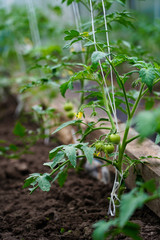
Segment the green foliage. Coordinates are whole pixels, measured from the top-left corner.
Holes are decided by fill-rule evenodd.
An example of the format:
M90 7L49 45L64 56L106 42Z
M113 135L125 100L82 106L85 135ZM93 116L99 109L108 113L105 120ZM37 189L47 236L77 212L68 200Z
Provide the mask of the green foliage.
M146 84L150 91L151 92L152 90L153 82L155 78L155 72L154 68L150 67L146 69L145 68L141 68L139 74L142 80L142 82Z
M106 53L98 51L94 52L93 52L91 57L92 63L96 63L101 60L105 58L107 55Z
M140 228L139 225L131 222L129 220L137 208L141 208L144 204L152 199L160 198L160 194L159 190L156 190L155 183L153 179L149 181L144 183L138 183L139 186L138 186L128 193L122 195L121 200L119 211L119 216L114 219L109 220L108 222L104 221L100 221L93 225L95 229L93 233L93 239L96 240L102 239L102 240L107 238L107 236L114 237L119 234L122 233L129 237L130 237L135 240L140 240L142 239L139 235ZM146 190L153 194L151 195L147 193L146 194Z
M123 195L121 199L120 209L119 220L119 226L123 228L126 223L130 218L136 209L142 207L144 203L145 203L148 198L148 195L143 192L137 192L137 189L133 189L130 193ZM127 208L127 212L126 210Z
M59 131L65 127L70 126L68 125L73 125L79 123L81 123L81 120L71 120L73 121L69 121L64 123L57 128L52 134L54 134Z
M159 125L160 127L160 110L158 107L157 109L149 111L143 111L139 113L138 114L132 122L136 124L136 130L141 134L139 135L143 138L148 137L155 133L160 131Z
M32 186L30 190L32 194L39 186L44 191L49 191L52 182L58 180L59 185L63 186L67 176L69 167L80 169L86 159L91 165L95 157L106 164L110 164L115 167L123 180L117 188L116 193L118 199L115 203L117 217L107 222L103 221L99 222L94 225L95 229L93 236L94 240L104 239L113 237L121 233L135 240L140 240L139 231L139 227L137 224L130 222L130 218L136 209L141 207L145 203L160 196L153 182L141 184L128 194L122 195L124 191L123 183L128 175L130 167L143 163L142 159L146 159L153 156L143 157L143 156L138 159L133 159L126 154L125 151L128 144L138 138L142 139L151 135L157 132L156 144L160 142L159 132L160 134L160 109L152 110L155 100L160 99L160 95L157 91L152 91L154 86L160 81L160 65L152 58L148 58L143 49L123 39L118 40L110 43L111 55L108 54L108 43L106 43L106 34L110 33L115 27L117 23L126 27L134 29L134 24L132 15L126 10L110 12L103 16L102 4L101 0L92 0L94 12L94 21L89 20L81 25L79 30L72 29L65 31L65 35L64 40L68 42L65 47L65 57L61 56L61 51L56 51L58 56L53 56L51 49L41 49L41 55L30 70L34 71L40 69L46 74L44 78L30 82L24 86L23 91L27 90L32 90L36 87L47 85L52 86L58 85L62 96L65 97L67 90L73 90L76 82L80 82L82 88L76 93L80 92L80 100L76 117L80 119L78 119L66 122L59 126L53 133L53 134L70 125L76 125L78 138L75 144L61 145L53 149L49 153L49 159L52 161L43 164L51 169L50 174L31 174L29 178L25 181L24 187ZM123 135L120 139L114 117L115 113L113 112L114 106L125 114L127 119ZM52 118L53 110L39 106L34 106L34 110L41 119L48 114ZM87 136L97 130L105 130L105 133L101 135L98 139L93 139L90 147L86 140ZM116 2L125 7L125 0L104 0L105 6L107 11ZM135 124L139 134L132 138L128 139L128 135L131 124ZM140 102L144 98L145 100L146 110L139 113L134 117ZM90 15L90 1L86 0L78 0L74 2L83 4L86 8ZM79 120L85 118L85 113L87 108L91 109L91 121ZM99 110L103 111L104 116L95 121L94 117L98 115ZM110 81L112 69L113 77L116 81L113 87ZM61 2L70 5L75 1L71 0L63 0ZM97 42L94 41L92 25L94 23L95 27L95 37ZM108 28L106 29L105 24L104 17L106 18ZM111 138L111 136L118 136L116 141ZM67 48L70 48L70 52L67 57ZM116 144L118 150L115 152ZM147 194L148 190L152 195ZM113 157L112 161L109 157ZM128 92L128 85L130 89Z
M23 137L26 135L26 128L19 122L18 121L14 127L13 132L16 136Z
M82 148L82 152L83 150L85 157L86 155L87 160L91 165L93 160L93 155L95 151L95 148L87 147L85 144Z

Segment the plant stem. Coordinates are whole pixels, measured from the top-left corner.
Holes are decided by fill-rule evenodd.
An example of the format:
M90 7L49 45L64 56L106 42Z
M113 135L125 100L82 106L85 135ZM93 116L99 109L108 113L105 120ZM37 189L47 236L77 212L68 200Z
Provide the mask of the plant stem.
M121 173L122 173L123 159L124 154L126 147L127 144L135 139L139 137L139 135L136 136L128 140L127 139L130 127L130 123L133 116L135 112L142 97L143 87L144 89L144 82L141 86L139 94L137 99L132 109L132 111L130 115L129 117L128 115L128 119L127 121L125 130L123 138L122 145L119 145L119 156L117 166L118 171ZM120 200L121 193L122 195L124 190L120 187L118 191L118 197ZM119 204L117 200L116 205ZM115 213L118 214L118 212Z
M85 134L83 136L81 140L79 141L82 142L83 142L87 135L96 130L106 129L107 130L111 130L111 128L107 127L96 127L98 128L94 128L89 131Z
M101 85L101 89L104 103L104 105L106 109L107 114L112 126L112 129L115 130L116 130L116 127L114 122L109 108L109 104L107 98L106 97L105 90L103 86L104 85Z
M115 166L117 164L112 161L112 160L104 158L104 157L95 156L93 157L104 161ZM86 158L86 156L84 155L81 155L77 156L77 158Z
M121 173L122 169L123 157L127 142L128 133L130 128L130 122L135 112L142 97L142 93L144 86L144 82L141 86L139 94L137 99L133 107L132 111L130 115L130 118L128 115L128 119L127 121L125 130L123 139L122 144L119 149L120 150L119 153L118 165L118 169Z
M62 167L71 161L67 160L61 164L49 174L51 176L56 172ZM38 185L29 193L31 194L40 186Z
M149 90L148 87L147 90L146 88L142 94L142 98ZM153 84L153 86L157 84L160 80L160 78L156 80Z
M143 95L142 94L143 89L145 85L144 82L141 86L140 90L139 95L132 109L131 116L130 116L132 120L132 118L136 110L141 99Z
M81 88L82 92L80 98L80 104L79 108L84 102L84 79L83 79L79 82L81 82Z
M67 160L61 164L49 174L51 176L56 172L62 167L71 161Z
M130 139L126 141L126 145L131 142L140 137L140 135L136 135L135 137L131 138Z
M117 71L112 63L106 55L106 58L112 68L115 73L116 76L121 84L121 85L123 92L126 104L127 108L128 117L130 118L130 109L128 100L124 86L124 85Z

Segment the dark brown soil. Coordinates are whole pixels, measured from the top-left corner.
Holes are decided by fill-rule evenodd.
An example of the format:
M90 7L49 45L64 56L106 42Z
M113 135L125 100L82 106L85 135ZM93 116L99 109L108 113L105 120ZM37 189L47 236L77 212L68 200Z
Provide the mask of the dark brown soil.
M43 141L39 141L36 145L31 148L34 153L23 156L18 160L0 158L0 239L7 240L90 240L92 232L92 224L101 219L104 219L107 214L107 209L108 205L107 198L109 196L112 186L104 185L91 178L87 173L83 172L78 175L72 169L69 173L68 179L63 188L60 188L56 182L48 193L37 190L33 195L29 195L28 189L22 189L23 181L30 173L47 171L47 168L43 166L44 162L48 161L48 152L56 145L53 143L48 146L44 145ZM160 239L160 223L159 218L146 207L137 211L133 218L134 221L140 224L141 228L141 235L143 239L152 240L156 240ZM0 139L4 139L11 143L15 142L15 138L12 133L13 127L15 122L14 115L14 108L16 103L10 99L10 103L8 103L1 105L0 124ZM118 237L118 239L130 239L123 237ZM27 127L33 127L32 125Z

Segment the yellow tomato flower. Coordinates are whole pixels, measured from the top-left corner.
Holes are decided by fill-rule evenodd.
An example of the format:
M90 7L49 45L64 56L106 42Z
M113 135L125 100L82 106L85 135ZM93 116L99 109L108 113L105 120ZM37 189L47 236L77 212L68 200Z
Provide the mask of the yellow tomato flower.
M94 153L95 156L99 156L100 154L100 152L96 153Z
M89 33L88 32L85 32L81 33L81 36L86 37L90 36L89 35Z
M78 112L78 114L76 114L76 118L81 119L83 116L83 112Z

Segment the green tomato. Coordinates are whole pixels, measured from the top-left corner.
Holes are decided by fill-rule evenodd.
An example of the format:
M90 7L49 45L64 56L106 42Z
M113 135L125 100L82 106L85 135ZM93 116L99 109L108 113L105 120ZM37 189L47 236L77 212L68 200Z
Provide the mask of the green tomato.
M72 110L73 110L73 104L70 102L66 102L64 106L64 110L68 112Z
M66 114L68 118L73 119L75 115L76 114L72 111L67 111L67 114Z
M109 135L109 141L115 144L119 144L120 142L120 136L117 134L113 134Z
M106 153L110 154L114 152L114 145L112 144L105 144L103 147L103 148L104 153L108 154Z
M100 142L96 142L95 145L97 151L101 151L103 146L103 142L99 141Z

